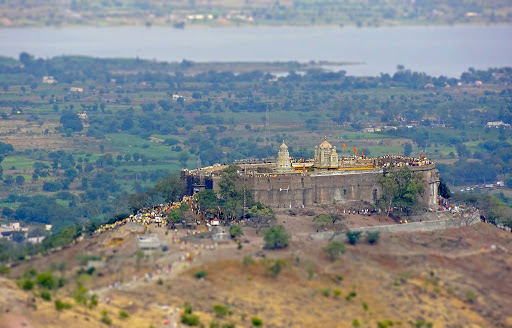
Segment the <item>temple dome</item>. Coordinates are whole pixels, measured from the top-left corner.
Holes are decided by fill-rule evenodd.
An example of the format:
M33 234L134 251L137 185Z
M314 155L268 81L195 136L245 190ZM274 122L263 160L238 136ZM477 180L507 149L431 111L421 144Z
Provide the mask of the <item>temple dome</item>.
M284 139L281 146L280 145L280 150L287 150L288 148L284 141Z
M332 145L327 141L326 137L324 137L324 140L319 146L320 149L332 149Z

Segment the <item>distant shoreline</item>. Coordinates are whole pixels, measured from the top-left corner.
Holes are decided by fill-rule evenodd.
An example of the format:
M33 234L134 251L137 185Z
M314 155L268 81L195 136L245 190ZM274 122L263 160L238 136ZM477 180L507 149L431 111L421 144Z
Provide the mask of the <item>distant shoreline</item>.
M58 29L107 28L143 28L147 29L156 28L168 28L177 30L220 29L234 29L238 28L245 29L256 29L267 28L271 29L292 28L337 28L370 29L389 28L412 27L451 27L474 26L488 27L495 26L512 26L512 22L488 23L484 22L462 23L462 22L450 24L441 22L437 23L436 22L427 24L417 23L399 23L393 24L393 23L374 25L368 25L358 26L355 24L200 24L188 23L182 28L177 28L170 24L153 24L147 27L143 22L132 24L71 24L53 25L39 24L29 25L25 24L13 25L4 25L0 23L0 29Z
M470 67L477 69L511 66L512 46L509 41L512 30L512 25L459 25L445 26L441 25L370 28L317 26L292 27L246 26L238 28L192 28L181 30L165 27L144 28L139 26L108 27L32 28L0 28L0 55L17 58L22 51L41 58L48 58L65 55L79 55L100 58L136 58L172 62L192 61L197 63L220 62L240 62L239 67L254 69L257 65L248 65L246 63L293 62L292 66L287 66L286 71L300 71L299 63L329 66L334 62L336 67L326 67L331 71L339 71L341 63L348 75L363 76L377 76L381 73L394 74L398 64L406 68L436 76L442 75L452 77L459 76Z

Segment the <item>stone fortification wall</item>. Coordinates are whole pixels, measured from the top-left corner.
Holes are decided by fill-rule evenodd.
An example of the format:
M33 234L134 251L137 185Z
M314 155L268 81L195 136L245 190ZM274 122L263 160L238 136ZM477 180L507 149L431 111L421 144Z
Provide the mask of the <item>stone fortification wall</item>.
M344 203L351 201L366 201L372 203L376 201L380 196L381 188L378 182L378 177L383 175L383 170L367 170L363 171L343 171L325 172L306 174L279 174L255 175L251 177L247 177L248 188L254 193L255 200L274 207L287 208L310 206L315 204Z
M248 174L242 173L248 188L253 194L256 201L278 208L291 208L321 204L344 203L352 201L364 201L374 204L381 196L381 186L378 181L380 177L393 170L400 169L397 167L366 169L338 170L321 170L305 173L278 173L271 170L270 164L262 165L247 165L246 169ZM192 195L196 190L209 189L218 190L219 172L227 166L220 166L200 170L182 171L182 178L186 184L186 193ZM421 172L426 183L426 188L422 200L425 206L436 207L438 196L439 173L434 164L418 166L408 166L412 171Z
M478 212L470 219L466 218L457 218L440 220L408 223L406 224L398 224L378 226L364 227L351 229L351 231L359 231L363 233L378 231L382 233L393 233L408 232L429 231L442 230L444 229L461 227L478 223L481 220ZM330 240L333 235L333 231L325 231L327 232L322 232L310 234L310 238L314 240ZM347 241L346 233L342 233L334 237L332 240L337 241Z

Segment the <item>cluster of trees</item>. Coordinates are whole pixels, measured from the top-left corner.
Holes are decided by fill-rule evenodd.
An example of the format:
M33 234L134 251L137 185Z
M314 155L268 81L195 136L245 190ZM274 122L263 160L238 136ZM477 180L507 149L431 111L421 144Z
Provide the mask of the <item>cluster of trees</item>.
M383 177L379 178L379 182L382 187L382 195L378 202L378 206L385 210L390 214L393 209L404 212L408 215L422 207L419 201L425 190L425 183L420 173L416 173L404 166L403 168L389 172Z
M129 190L123 189L119 181L129 179L135 180L135 191L144 195L144 201L137 203L138 208L151 203L158 203L164 200L176 200L181 191L179 180L175 175L168 176L169 170L144 171L135 175L112 170L119 161L113 160L112 155L108 154L101 157L92 165L87 156L74 157L72 153L61 150L56 152L40 153L39 158L46 158L49 165L42 161L35 162L33 166L34 171L32 178L35 182L41 177L55 177L54 180L42 182L42 191L53 192L52 196L37 195L29 196L11 194L2 200L6 203L19 204L15 211L9 207L2 208L2 212L5 217L28 223L42 223L53 224L57 231L67 225L72 224L80 218L87 218L93 220L101 220L105 218L128 212L134 208L134 200L126 198ZM139 182L150 181L155 182L160 179L152 189L146 192ZM78 189L80 193L73 193L70 185L78 179L79 183L75 183L74 189ZM25 181L15 181L9 182L6 177L3 184L14 183L22 185ZM132 157L140 159L140 155Z
M507 226L512 228L512 198L505 196L502 192L495 195L490 195L482 193L460 193L453 196L453 200L477 207L484 218L489 222L496 225L499 224Z
M197 193L196 200L202 210L204 210L224 219L236 219L245 218L250 218L258 233L264 227L268 227L274 222L274 213L271 208L260 203L254 201L251 191L246 188L246 184L243 175L239 174L241 168L235 165L231 165L221 173L221 178L219 182L219 195L215 194L212 190L204 190Z

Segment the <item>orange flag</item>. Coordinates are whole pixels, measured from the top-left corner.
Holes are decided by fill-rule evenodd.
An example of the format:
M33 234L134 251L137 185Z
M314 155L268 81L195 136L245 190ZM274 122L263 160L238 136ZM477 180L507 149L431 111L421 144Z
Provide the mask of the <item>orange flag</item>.
M347 149L346 148L346 145L344 143L343 145L343 150Z
M354 147L354 153L358 154L357 153L357 149L358 148Z
M362 151L361 156L364 157L364 151Z
M421 161L422 156L421 152L420 153L419 158Z

